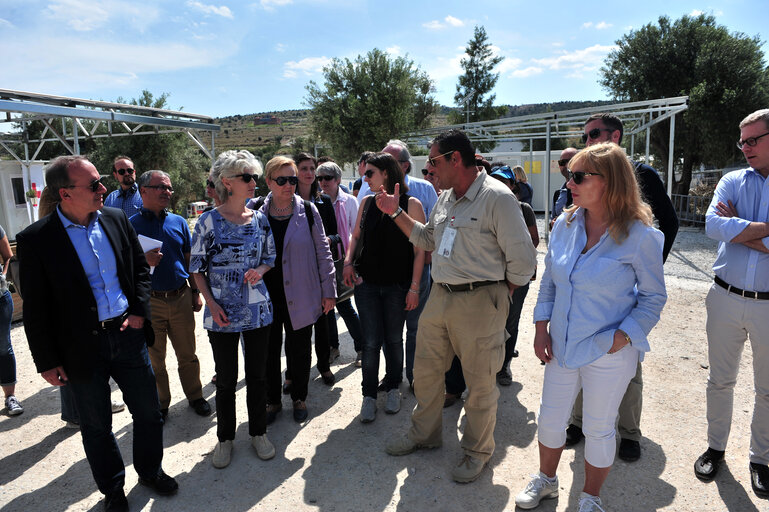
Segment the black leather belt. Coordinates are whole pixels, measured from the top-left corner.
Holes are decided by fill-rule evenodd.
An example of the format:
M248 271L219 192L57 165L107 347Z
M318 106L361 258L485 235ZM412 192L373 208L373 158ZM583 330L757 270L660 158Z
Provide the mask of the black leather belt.
M185 284L179 288L175 290L167 291L159 291L151 290L151 296L157 298L165 298L176 297L184 293L185 289L187 285Z
M728 291L728 292L737 294L745 298L755 299L762 300L769 300L769 292L765 292L745 291L728 284L723 280L716 275L714 278L715 283Z
M499 281L479 281L463 284L459 284L457 285L445 283L435 283L451 293L470 291L480 287L493 285L501 282Z
M125 312L122 315L109 319L99 322L99 327L104 330L112 330L120 328L127 317L129 313Z

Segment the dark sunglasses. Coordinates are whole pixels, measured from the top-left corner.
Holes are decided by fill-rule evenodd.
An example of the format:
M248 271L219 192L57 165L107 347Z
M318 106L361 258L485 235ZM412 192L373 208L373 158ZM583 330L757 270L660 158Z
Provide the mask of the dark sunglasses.
M92 192L96 192L102 184L102 181L103 177L101 177L95 180L94 180L87 185L72 185L64 187L65 188L90 188Z
M126 173L130 174L134 174L135 172L136 171L132 168L126 168L124 169L117 169L116 172L121 176L126 174Z
M570 161L570 159L559 159L558 162L559 167L563 167L567 166ZM584 140L583 142L585 142Z
M759 139L769 134L769 132L763 134L756 137L751 137L747 139L743 140L737 141L737 146L741 151L745 145L753 147L756 146L758 139Z
M430 172L426 169L422 169L422 172L423 176L427 177L428 176L434 176L435 174L434 172Z
M316 177L319 182L322 181L331 181L335 180L335 176L329 175L320 175Z
M234 178L239 177L244 181L242 182L249 183L252 179L256 184L257 180L257 176L254 174L247 173L243 173L241 174L237 174L229 177Z
M207 179L206 182L206 187L209 188L215 188L215 184L210 180Z
M428 157L427 160L429 164L433 167L437 166L436 162L438 158L451 154L456 150L452 150L434 157Z
M594 128L587 133L582 135L582 143L586 143L588 139L595 139L599 136L602 131L612 132L616 130L605 128Z
M364 173L364 175L365 177L370 179L374 174L374 171L372 170L366 170Z
M280 176L272 180L279 186L284 186L287 182L292 186L296 186L298 183L298 178L295 176Z
M580 185L584 180L585 176L602 176L602 174L596 173L577 171L579 172L573 172L570 170L568 170L568 175L569 179L574 181L575 184Z
M164 185L146 185L142 188L154 189L157 190L166 191L170 193L174 193L174 189L170 186Z

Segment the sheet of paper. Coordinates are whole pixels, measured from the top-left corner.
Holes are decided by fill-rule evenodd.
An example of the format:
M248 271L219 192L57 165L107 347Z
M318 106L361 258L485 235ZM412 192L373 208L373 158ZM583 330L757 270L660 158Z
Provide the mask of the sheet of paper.
M138 239L144 253L154 249L162 249L162 241L155 239L139 234ZM154 266L150 266L150 274L154 274Z

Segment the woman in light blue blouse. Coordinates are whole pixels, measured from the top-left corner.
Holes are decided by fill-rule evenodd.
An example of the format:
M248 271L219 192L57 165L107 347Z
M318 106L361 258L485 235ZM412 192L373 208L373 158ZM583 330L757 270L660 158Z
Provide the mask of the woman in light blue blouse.
M619 405L639 359L650 349L647 335L658 321L666 299L662 262L663 234L652 227L652 211L641 199L633 168L623 150L613 143L593 145L578 153L570 162L568 187L575 203L556 220L545 260L546 265L534 314L536 326L534 345L536 356L546 364L538 427L540 471L516 498L516 504L523 509L535 508L542 499L558 496L557 467L565 441L565 432L575 397L581 387L584 395L583 430L585 437L585 483L579 502L580 512L603 511L599 493L612 465L615 453L615 422Z
M244 365L247 388L247 405L250 436L258 457L264 460L274 457L275 449L266 436L266 391L265 378L269 331L273 318L273 307L262 276L275 265L276 251L268 220L262 213L246 208L246 200L253 197L257 178L262 172L261 165L250 152L230 150L221 154L214 164L211 176L218 196L223 200L223 204L201 215L193 231L190 270L205 301L204 322L212 346L216 369L216 402L218 442L213 453L212 464L218 468L226 467L231 461L232 442L236 431L235 397L238 369L238 344L241 332L244 340Z

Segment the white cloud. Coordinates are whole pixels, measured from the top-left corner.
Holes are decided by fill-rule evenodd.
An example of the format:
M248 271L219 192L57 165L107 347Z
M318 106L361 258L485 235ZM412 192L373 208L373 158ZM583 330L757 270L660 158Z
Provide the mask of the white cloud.
M515 78L525 78L541 74L543 71L543 69L539 67L532 66L522 69L517 69L513 71L509 76Z
M283 53L286 51L287 47L285 44L280 43L276 43L275 47L274 48L276 52Z
M11 22L2 18L0 18L0 28L13 28L14 26Z
M704 12L701 10L693 9L689 14L689 16L694 17L696 17L702 15Z
M398 56L402 55L402 51L401 47L397 45L394 45L385 49L386 53L390 54L392 56Z
M299 61L289 61L284 64L284 71L283 76L286 78L296 78L299 72L301 72L306 76L308 76L322 72L323 67L328 66L331 62L330 58L324 56L320 57L311 57L305 58Z
M292 0L260 0L260 6L265 10L269 11L273 11L277 7L288 5L294 2Z
M108 25L111 21L118 20L135 31L143 32L160 17L160 12L157 6L153 3L128 2L120 0L52 0L43 11L44 16L57 22L65 24L77 32L88 32L100 29Z
M598 30L601 30L609 28L614 25L610 23L604 22L605 21L601 21L596 23L592 22L586 22L582 24L582 29L594 28Z
M464 71L461 66L460 61L465 55L464 51L449 57L438 57L434 59L431 59L430 64L425 70L431 78L437 82L449 78L453 79L462 74Z
M522 59L513 57L506 57L497 67L496 69L499 73L504 74L510 71L516 70L520 67L523 62Z
M582 24L582 28L589 28L594 24L591 22L586 22Z
M231 19L235 19L234 18L232 11L225 5L218 6L206 4L204 4L198 1L187 1L186 5L208 15L214 14L220 16Z
M597 69L602 65L605 58L608 53L616 48L616 46L600 45L597 44L587 48L575 50L570 52L564 51L553 57L549 57L538 59L531 59L534 63L552 70L572 70L573 72L592 71Z
M428 29L433 30L439 30L450 27L461 27L465 25L465 22L455 17L449 15L444 18L443 23L438 20L433 20L425 23L424 22L422 26Z

